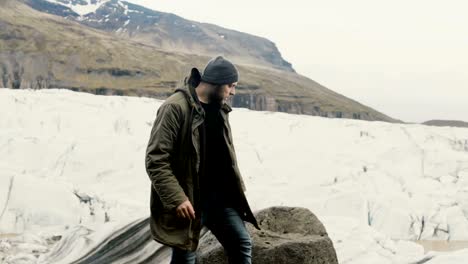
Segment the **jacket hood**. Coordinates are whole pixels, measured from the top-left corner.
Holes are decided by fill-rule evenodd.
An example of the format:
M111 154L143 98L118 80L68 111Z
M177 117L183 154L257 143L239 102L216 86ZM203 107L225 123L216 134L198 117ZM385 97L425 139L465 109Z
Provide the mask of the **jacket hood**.
M185 77L184 81L183 86L175 89L174 93L178 92L182 92L186 97L190 103L193 108L195 108L201 115L202 109L202 107L195 90L195 87L199 84L201 80L201 76L199 70L195 67L191 69L191 73L189 77ZM223 103L222 107L221 108L226 114L232 111L232 109L227 103Z

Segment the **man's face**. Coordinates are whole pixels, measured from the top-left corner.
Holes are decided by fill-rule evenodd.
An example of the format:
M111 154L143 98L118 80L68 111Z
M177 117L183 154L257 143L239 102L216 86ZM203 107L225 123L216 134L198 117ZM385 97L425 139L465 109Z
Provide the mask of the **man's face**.
M214 101L224 103L231 99L235 94L235 88L237 85L237 81L233 83L220 85L221 86L215 86L212 94L212 98Z

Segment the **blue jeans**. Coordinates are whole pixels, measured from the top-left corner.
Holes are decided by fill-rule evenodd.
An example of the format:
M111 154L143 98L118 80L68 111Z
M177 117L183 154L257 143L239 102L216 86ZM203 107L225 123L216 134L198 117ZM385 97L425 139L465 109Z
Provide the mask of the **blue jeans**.
M226 255L230 264L251 264L251 255L252 247L251 238L247 230L244 222L236 210L230 207L222 207L217 209L205 210L201 212L201 223L207 227L217 239L223 247ZM172 256L170 264L196 264L196 251L188 251L173 247L172 250Z

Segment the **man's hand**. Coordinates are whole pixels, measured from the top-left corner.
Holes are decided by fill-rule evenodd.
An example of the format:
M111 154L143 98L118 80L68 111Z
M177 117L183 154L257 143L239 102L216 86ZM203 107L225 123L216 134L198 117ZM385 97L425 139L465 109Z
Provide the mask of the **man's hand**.
M178 217L187 218L193 220L195 219L195 212L192 205L189 200L186 200L176 208L176 212Z

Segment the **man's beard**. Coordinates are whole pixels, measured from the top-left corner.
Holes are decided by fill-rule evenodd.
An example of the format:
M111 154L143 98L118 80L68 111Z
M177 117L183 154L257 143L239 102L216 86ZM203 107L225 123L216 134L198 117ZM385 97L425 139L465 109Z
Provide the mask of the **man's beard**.
M221 87L215 87L214 89L208 96L210 104L217 105L215 106L221 107L223 104L223 98L219 96L219 90L217 90Z

